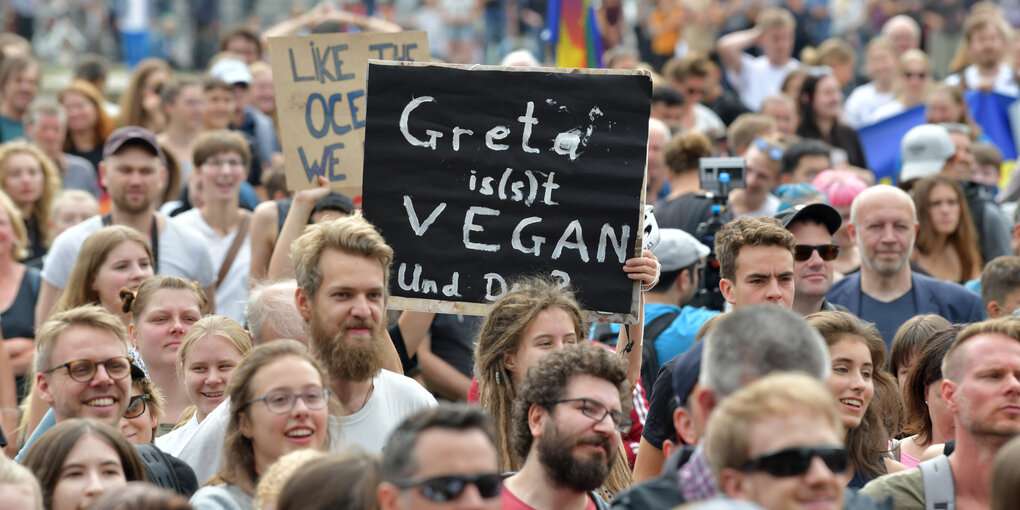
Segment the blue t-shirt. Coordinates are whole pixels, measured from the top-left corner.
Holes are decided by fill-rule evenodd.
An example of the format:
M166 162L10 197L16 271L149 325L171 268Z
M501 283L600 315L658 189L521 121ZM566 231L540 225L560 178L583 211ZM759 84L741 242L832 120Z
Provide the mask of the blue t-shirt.
M688 306L680 307L674 305L655 303L647 303L644 308L644 322L646 326L656 318L666 313L679 313L670 325L655 339L655 348L660 367L664 363L687 350L693 343L697 333L706 321L721 312ZM610 326L613 332L619 334L620 324L611 324Z
M914 297L914 288L891 302L882 302L874 299L862 292L861 297L861 312L860 317L874 320L875 325L885 341L887 349L891 349L891 345L896 332L903 323L918 313Z
M0 115L0 143L4 143L21 138L25 138L23 123L2 115Z

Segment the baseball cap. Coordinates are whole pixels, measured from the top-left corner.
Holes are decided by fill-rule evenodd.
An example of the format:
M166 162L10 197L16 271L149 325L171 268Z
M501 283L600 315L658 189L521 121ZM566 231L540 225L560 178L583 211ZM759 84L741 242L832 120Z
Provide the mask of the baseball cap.
M825 225L831 236L840 228L843 219L837 210L827 204L821 203L814 203L812 204L800 204L793 206L778 213L775 217L780 220L784 228L789 229L789 224L799 221L810 220Z
M103 148L103 158L105 159L112 155L116 154L124 145L130 142L134 142L142 145L149 149L163 161L164 156L159 144L152 132L144 128L132 125L119 128L113 131L107 138Z
M700 376L700 370L704 341L697 341L691 345L689 349L677 357L672 367L672 385L677 404L680 407L685 406L692 391Z
M900 173L899 181L904 182L936 174L941 172L945 164L956 152L956 147L947 129L941 125L931 124L924 124L913 128L906 133L901 142L901 153L903 164Z
M222 59L212 66L209 72L210 76L218 78L231 85L242 83L246 85L250 84L254 80L248 67L244 62L234 59Z
M652 250L654 255L658 258L662 271L675 271L690 266L710 253L710 249L684 230L672 228L659 229L660 235L659 243Z

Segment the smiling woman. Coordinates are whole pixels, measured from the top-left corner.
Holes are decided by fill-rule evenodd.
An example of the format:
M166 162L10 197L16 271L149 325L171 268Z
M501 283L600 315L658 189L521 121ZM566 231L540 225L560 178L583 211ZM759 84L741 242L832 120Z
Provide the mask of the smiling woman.
M866 482L887 472L885 462L888 458L888 443L893 432L899 429L900 399L894 379L885 371L886 352L884 342L874 327L846 312L819 312L805 317L809 324L816 328L828 344L832 363L832 371L827 383L828 388L838 402L839 415L847 431L846 442L853 478L848 486L860 489Z
M15 141L0 146L0 190L6 193L19 209L26 228L29 254L23 261L34 266L41 265L41 259L49 245L50 212L54 198L61 187L60 175L55 164L37 147L24 141Z
M325 449L329 444L328 418L332 409L338 415L338 407L327 388L327 378L320 364L310 356L303 344L290 340L279 340L257 347L238 365L228 386L230 419L224 444L225 466L201 489L192 498L191 503L196 508L218 509L251 508L256 482L277 459L289 452L301 449Z

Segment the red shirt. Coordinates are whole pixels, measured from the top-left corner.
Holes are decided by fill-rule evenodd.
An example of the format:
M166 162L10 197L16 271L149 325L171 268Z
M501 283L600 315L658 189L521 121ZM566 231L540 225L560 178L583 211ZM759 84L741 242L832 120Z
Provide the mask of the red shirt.
M508 488L504 485L500 495L501 503L502 510L537 510L522 501L512 494ZM586 510L596 510L597 507L589 495Z

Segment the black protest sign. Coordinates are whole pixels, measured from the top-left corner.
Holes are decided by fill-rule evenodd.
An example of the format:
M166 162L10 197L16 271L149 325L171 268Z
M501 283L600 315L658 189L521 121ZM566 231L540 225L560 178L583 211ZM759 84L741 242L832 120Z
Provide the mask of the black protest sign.
M636 73L545 69L517 70L489 67L470 70L456 66L369 62L363 205L365 216L378 227L395 252L390 288L393 307L481 314L522 275L551 275L571 284L585 309L636 317L637 287L622 271L624 261L638 254L651 84L648 76Z

